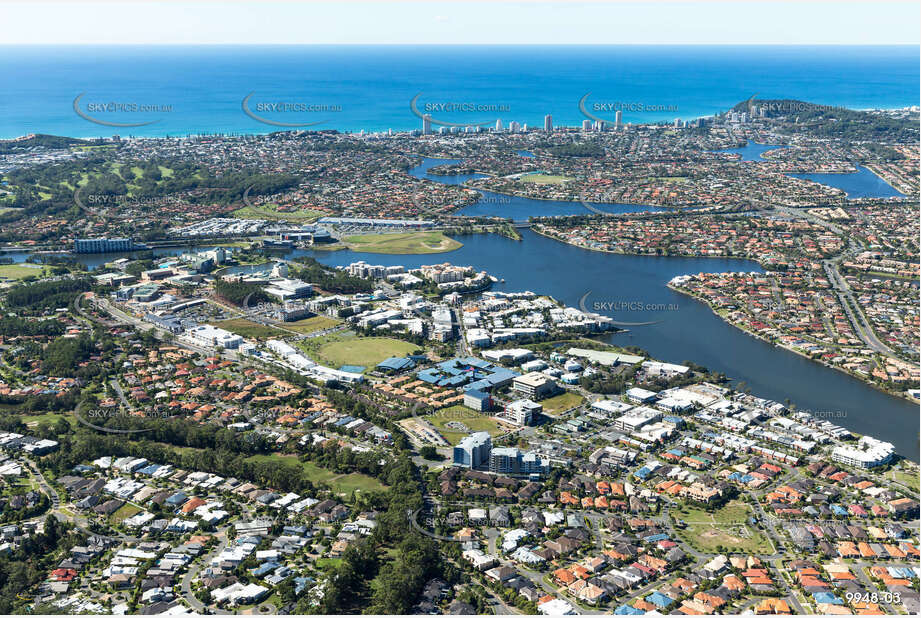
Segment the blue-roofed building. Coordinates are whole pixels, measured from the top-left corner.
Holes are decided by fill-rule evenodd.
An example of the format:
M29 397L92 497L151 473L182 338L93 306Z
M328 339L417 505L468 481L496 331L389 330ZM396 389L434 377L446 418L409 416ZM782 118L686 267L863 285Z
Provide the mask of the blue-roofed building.
M379 363L376 367L379 371L392 372L398 372L413 368L415 365L415 361L411 358L390 357Z
M495 386L500 387L510 384L514 378L520 376L520 373L515 371L503 368L498 368L485 378Z
M465 384L469 379L469 377L464 375L454 375L442 379L437 382L437 385L450 388L456 388L461 386Z
M314 579L310 577L298 577L294 578L295 590L294 588L295 595L301 594L309 585L314 583Z
M431 384L435 384L441 378L439 378L437 370L433 368L429 368L418 372L416 375L418 379L424 382Z
M464 405L479 412L483 412L488 411L491 407L491 398L489 394L479 390L467 390L464 395Z
M644 537L643 539L645 542L652 543L668 539L668 535L663 533L658 533L660 534L655 534Z
M644 480L649 477L651 471L644 466L633 473L636 477Z
M832 512L836 515L843 516L847 516L847 510L839 504L831 504L829 508L830 508Z
M438 363L435 367L421 370L416 375L418 379L427 383L450 388L459 388L473 384L476 390L486 391L509 384L519 373L493 364L487 361L473 357L451 359Z
M171 506L176 506L180 505L184 503L188 500L188 496L184 491L178 491L167 498L166 497L165 503Z
M644 611L633 607L626 604L622 604L613 611L614 615L641 615L645 613Z
M671 598L664 594L660 592L656 591L644 598L646 601L660 608L665 608L674 603L674 599Z
M250 570L251 575L255 577L262 577L270 573L280 566L279 563L270 561Z

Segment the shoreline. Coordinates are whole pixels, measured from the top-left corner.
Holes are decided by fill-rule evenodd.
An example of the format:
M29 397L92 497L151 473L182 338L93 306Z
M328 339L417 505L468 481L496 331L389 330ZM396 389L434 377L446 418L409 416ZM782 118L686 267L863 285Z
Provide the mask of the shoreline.
M188 136L197 137L259 137L278 132L278 130L267 126L265 130L253 130L252 127L244 128L242 120L239 129L203 131L197 128L171 128L162 134L133 135L132 139L183 139ZM358 138L361 131L365 132L365 138L375 135L385 135L392 130L394 136L410 137L414 131L419 131L417 124L407 125L405 117L401 115L395 123L384 126L325 127L325 130L334 130L343 135L352 135ZM0 142L11 142L28 138L33 135L47 135L87 140L107 139L111 138L111 132L92 135L77 135L55 132L59 129L38 130L16 135L0 136ZM887 113L907 111L917 107L918 103L867 108L851 107L845 103L837 106L857 112L878 112ZM666 114L663 118L657 119L637 120L636 126L654 126L670 124L676 117ZM690 121L711 116L722 109L717 106L711 110L687 117L678 117L682 120ZM577 120L575 124L556 124L555 130L581 131L581 126ZM540 118L536 118L533 127L527 133L540 132ZM113 45L111 49L138 47L131 45ZM73 130L85 126L81 123L74 122ZM605 45L601 47L619 47L619 45ZM239 108L239 102L233 108ZM84 46L74 46L80 48Z
M734 327L746 334L776 348L785 350L818 364L838 371L873 388L882 393L917 404L918 400L911 397L906 392L900 393L895 393L881 387L877 384L842 368L814 358L801 351L770 341L760 334L754 333L718 314L710 303L694 294L666 283L666 287L691 298L708 306L713 314L717 316L721 321ZM752 258L736 256L704 256L654 255L618 252L600 249L594 249L566 242L537 230L532 227L532 231L547 238L586 250L615 255L631 255L641 257L650 257L667 258L672 257L740 259L758 262Z
M666 287L676 292L689 297L707 306L711 312L724 322L736 328L746 334L773 347L782 349L798 355L803 358L847 375L885 394L914 403L919 403L918 400L912 398L905 393L895 393L882 388L876 383L863 379L859 374L855 374L843 368L812 357L804 352L769 340L762 335L749 330L737 323L726 319L717 312L708 301L688 291L667 283Z

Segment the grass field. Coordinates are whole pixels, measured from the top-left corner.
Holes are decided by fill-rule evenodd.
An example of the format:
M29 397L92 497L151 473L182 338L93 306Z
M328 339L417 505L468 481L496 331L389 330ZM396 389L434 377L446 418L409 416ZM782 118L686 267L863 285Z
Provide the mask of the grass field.
M406 356L420 350L417 345L397 339L382 337L335 337L320 344L320 348L312 351L321 360L333 367L337 368L343 365L360 365L373 369L378 363L392 356Z
M521 182L539 184L561 184L575 179L574 178L561 175L555 175L539 173L532 174L527 174L520 177L519 181Z
M329 329L341 323L340 321L326 316L317 315L309 318L293 322L285 323L284 328L304 334L309 334L321 330Z
M340 558L322 557L324 558L318 558L314 563L317 569L324 572L333 568L337 568L342 561L342 559Z
M66 421L73 427L79 422L72 414L65 414L50 412L39 415L23 415L22 418L23 422L28 426L37 425L35 426L51 424L62 418Z
M31 276L42 277L46 275L47 271L46 267L41 265L17 264L2 264L0 267L0 279L20 280Z
M411 233L387 234L372 234L349 236L341 240L353 250L360 252L391 254L426 254L447 252L455 250L461 247L462 243L447 237L442 232L409 232Z
M130 503L125 503L109 517L110 521L114 523L118 523L139 513L142 509Z
M462 405L458 405L442 409L424 418L439 430L442 436L454 446L464 437L473 432L487 431L494 437L506 433L498 420L474 411ZM445 425L452 420L463 423L470 431L469 432L446 429Z
M376 479L360 473L340 474L318 466L310 462L302 462L294 456L272 455L255 455L247 458L247 461L269 461L276 465L295 471L299 468L306 473L311 482L327 484L335 493L348 495L356 491L366 491L381 490L386 487Z
M542 400L539 402L544 408L544 412L550 415L554 415L580 405L585 399L579 394L568 391L562 394Z
M326 214L320 211L308 209L299 209L288 212L284 211L279 211L277 204L266 204L258 206L246 206L231 212L234 217L246 219L262 219L275 221L284 219L288 221L309 223Z
M256 323L244 318L236 318L216 322L214 325L246 338L259 339L266 339L280 336L283 332L273 327Z
M754 553L773 553L773 547L767 537L747 522L752 513L751 509L747 504L733 499L721 508L712 513L695 507L686 506L683 512L673 511L673 515L687 522L687 528L678 531L679 536L700 551L712 553L720 546L727 551Z
M918 488L920 483L918 474L914 474L908 471L901 469L893 470L886 474L887 477L908 487L916 489Z

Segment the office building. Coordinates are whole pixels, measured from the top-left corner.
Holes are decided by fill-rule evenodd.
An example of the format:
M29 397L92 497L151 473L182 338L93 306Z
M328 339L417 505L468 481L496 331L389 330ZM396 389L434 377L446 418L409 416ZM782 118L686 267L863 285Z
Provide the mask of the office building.
M547 132L552 132L553 128L552 115L548 114L544 117L544 130Z
M550 377L538 372L533 372L514 378L512 382L512 389L526 397L537 400L550 396L556 393L558 389L557 385Z
M476 432L465 437L453 448L453 465L474 469L483 467L488 465L491 451L492 450L490 433L486 432Z
M496 474L514 476L531 476L538 477L545 473L547 469L546 463L534 452L523 453L520 449L513 447L499 447L492 450L489 456L489 472Z
M282 301L289 301L295 299L304 298L312 295L312 285L299 280L287 279L279 279L272 281L270 286L263 289L266 293L276 297Z
M120 252L132 251L135 247L133 241L128 238L99 238L95 239L74 239L74 253L97 253Z
M535 417L539 415L543 409L541 405L533 401L526 399L520 399L508 404L505 409L505 418L510 421L520 426L529 426L533 424Z
M465 406L479 412L485 412L491 409L492 402L489 393L487 393L477 389L472 389L465 392L463 401Z
M225 330L206 324L192 328L186 331L186 337L197 345L210 348L219 346L228 349L237 349L243 341L242 337Z
M644 407L639 407L631 410L627 413L613 421L611 427L616 431L631 433L638 430L645 425L660 420L664 414L660 411Z

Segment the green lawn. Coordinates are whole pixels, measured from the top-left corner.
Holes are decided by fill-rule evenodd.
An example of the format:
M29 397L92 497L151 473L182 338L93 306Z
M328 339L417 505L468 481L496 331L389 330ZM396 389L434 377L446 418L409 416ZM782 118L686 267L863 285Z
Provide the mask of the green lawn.
M919 480L919 476L917 473L913 474L905 470L898 469L886 474L892 479L906 486L917 490L921 484L921 480Z
M266 339L280 336L283 332L271 326L262 325L244 318L236 318L215 322L214 325L239 335L246 338L259 339Z
M754 553L773 553L773 548L768 537L746 522L752 514L751 507L740 500L732 500L721 508L710 514L706 510L689 506L684 507L685 512L673 511L673 515L687 522L687 528L678 531L679 536L700 551L712 553L717 551L717 547L721 546L727 551Z
M39 415L23 415L21 418L26 425L44 425L51 424L62 418L69 423L73 428L78 422L73 415L50 412Z
M326 484L336 493L348 495L355 491L361 491L382 490L386 487L376 479L360 473L342 474L323 468L311 462L302 462L296 456L274 455L256 455L249 457L246 461L270 461L274 464L295 471L300 468L312 482Z
M328 329L340 324L339 320L326 316L318 315L310 318L283 324L286 329L295 331L304 334L309 334L316 331Z
M2 264L0 267L0 279L20 280L32 276L40 278L47 275L47 268L41 265L23 264Z
M142 509L129 503L125 503L116 511L109 518L113 523L117 523L133 516L141 511Z
M320 211L308 209L299 209L288 212L278 210L278 204L266 204L259 206L246 206L231 212L234 217L246 219L285 220L295 222L302 222L306 223L314 221L320 217L324 216L326 213Z
M396 234L371 234L350 236L342 239L353 251L388 254L426 254L447 252L455 250L461 247L462 243L452 239L439 232L412 232Z
M325 571L331 568L337 567L343 560L340 558L322 557L324 558L318 558L314 564L318 570Z
M496 419L461 405L456 405L436 411L431 415L423 417L438 429L442 436L453 445L457 444L461 439L473 432L488 431L493 438L506 432ZM470 431L459 431L445 428L446 424L452 421L456 421L464 424Z
M373 369L378 363L392 356L402 357L416 352L421 349L415 344L400 340L386 337L344 337L331 340L321 344L315 354L323 361L336 368L346 365L358 365Z
M665 176L661 177L654 177L653 180L663 182L686 183L689 181L689 177L673 176Z
M585 399L579 394L568 391L562 394L542 400L539 402L544 408L544 412L550 415L554 415L580 405Z
M574 180L574 178L561 175L555 175L539 173L532 174L527 174L520 177L520 182L539 184L562 184L562 183Z
M333 478L328 482L336 493L345 494L351 494L356 491L361 492L365 492L385 489L384 485L374 478L360 473L353 473Z

